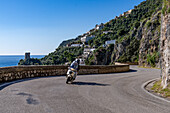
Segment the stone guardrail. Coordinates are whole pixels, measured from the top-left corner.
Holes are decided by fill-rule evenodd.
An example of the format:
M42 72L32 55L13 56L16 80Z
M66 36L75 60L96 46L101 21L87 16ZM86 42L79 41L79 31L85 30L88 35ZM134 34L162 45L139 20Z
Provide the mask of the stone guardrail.
M61 66L57 65L59 66L21 66L5 67L1 67L0 70L0 83L7 82L7 81L11 81L19 79L30 78L34 77L51 76L55 76L66 75L67 69L68 71L68 66ZM102 74L107 73L124 72L129 71L129 65L119 65L107 66L101 65L97 65L95 66L80 66L80 70L79 70L78 74Z

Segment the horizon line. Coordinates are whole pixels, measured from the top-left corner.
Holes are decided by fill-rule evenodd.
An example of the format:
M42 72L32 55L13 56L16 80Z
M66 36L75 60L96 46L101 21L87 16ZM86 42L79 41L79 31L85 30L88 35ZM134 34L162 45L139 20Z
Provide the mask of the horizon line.
M0 54L0 56L6 56L6 55L10 56L14 55L12 56L16 55L14 56L19 55L23 55L24 57L25 53L24 55L22 54ZM34 55L45 55L43 54L31 54L31 56Z

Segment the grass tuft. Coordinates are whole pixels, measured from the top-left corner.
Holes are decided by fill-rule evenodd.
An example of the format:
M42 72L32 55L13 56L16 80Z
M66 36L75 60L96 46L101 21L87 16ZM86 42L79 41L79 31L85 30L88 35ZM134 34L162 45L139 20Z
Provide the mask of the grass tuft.
M160 80L156 82L155 82L152 88L151 88L154 92L159 94L164 97L169 98L170 98L170 84L166 87L168 88L162 89L161 82L161 80Z

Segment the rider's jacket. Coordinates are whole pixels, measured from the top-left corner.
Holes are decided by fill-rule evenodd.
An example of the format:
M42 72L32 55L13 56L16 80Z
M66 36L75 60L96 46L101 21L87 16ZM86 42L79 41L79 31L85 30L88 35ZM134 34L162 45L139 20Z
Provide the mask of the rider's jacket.
M70 66L72 68L78 71L79 67L79 63L78 65L77 61L73 61Z

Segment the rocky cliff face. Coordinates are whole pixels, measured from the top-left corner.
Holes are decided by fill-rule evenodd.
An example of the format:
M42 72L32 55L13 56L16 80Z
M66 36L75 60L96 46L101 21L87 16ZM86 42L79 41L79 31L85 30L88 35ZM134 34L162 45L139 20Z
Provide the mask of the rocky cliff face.
M169 14L167 10L167 12L165 11L163 15L162 13L162 19L161 34L160 46L161 50L160 48L161 52L161 65L162 67L161 66L162 72L162 84L163 88L167 88L165 87L169 84L170 80L170 14ZM169 9L170 5L169 7L169 3L167 7L166 5L167 8L165 10ZM165 3L164 4L165 6Z
M126 39L120 43L115 44L114 52L112 56L113 56L113 61L120 61L125 62L127 61L136 62L138 61L140 66L149 67L160 67L159 54L158 49L159 51L159 46L160 30L161 24L160 26L161 20L161 12L159 8L151 17L140 22L140 26L138 28L134 28L134 29L131 33L130 38Z
M102 48L98 49L96 53L94 53L95 64L98 65L109 65L111 62L111 58L114 47L114 45L109 45L108 47L104 48Z
M160 67L159 52L159 42L160 38L161 18L161 8L154 13L153 14L151 17L140 22L140 26L137 28L134 27L129 38L125 39L120 43L116 43L114 47L113 51L109 51L109 50L107 47L106 50L102 49L98 50L94 55L94 57L95 61L93 63L97 65L105 65L111 63L109 62L114 62L116 61L121 62L125 62L129 61L134 62L138 62L140 66L149 67Z
M116 45L115 43L114 51L112 51L110 56L111 62L109 63L116 62L138 62L139 60L139 66L159 67L159 51L158 53L159 47L160 28L161 18L162 0L146 0L130 11L132 12L127 15L121 16L120 16L104 24L104 29L102 30L96 31L94 34L96 37L89 42L91 45L95 45L97 48L103 45L105 40L116 40ZM102 31L111 31L110 33L106 34L102 34ZM103 60L103 64L105 64L105 60ZM97 57L96 59L98 61L99 61ZM105 54L107 54L106 51ZM99 54L98 57L100 57ZM98 56L93 56L96 57Z
M152 18L148 20L145 20L141 25L139 29L136 37L140 40L139 55L139 64L140 66L149 67L160 67L159 54L158 49L159 51L159 46L160 30L160 23L161 17L161 13L160 11L158 12L152 16Z
M87 60L86 59L86 64L93 65L107 65L111 64L112 61L113 63L112 58L114 56L112 56L114 48L114 47L113 43L112 45L110 45L106 47L101 47L96 50L94 51L96 52L94 52L90 55L89 56Z

